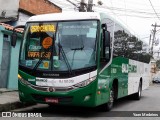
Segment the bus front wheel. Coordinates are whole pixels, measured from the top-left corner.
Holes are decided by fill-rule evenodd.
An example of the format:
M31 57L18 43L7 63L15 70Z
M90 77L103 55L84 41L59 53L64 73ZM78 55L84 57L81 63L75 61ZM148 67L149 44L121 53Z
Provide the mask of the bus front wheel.
M98 107L98 111L99 110L103 112L110 111L112 109L114 100L114 91L113 87L110 91L110 97L108 102Z

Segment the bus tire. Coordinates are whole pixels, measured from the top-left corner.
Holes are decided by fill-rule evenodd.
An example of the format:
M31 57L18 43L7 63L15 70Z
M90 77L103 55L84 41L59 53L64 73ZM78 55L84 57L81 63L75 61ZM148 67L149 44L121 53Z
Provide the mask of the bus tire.
M139 83L138 92L134 94L133 93L133 98L136 100L140 100L141 99L142 89L142 82L140 81Z
M114 98L114 89L111 89L110 92L110 98L108 102L98 107L98 111L99 110L103 112L106 112L111 110L113 108Z

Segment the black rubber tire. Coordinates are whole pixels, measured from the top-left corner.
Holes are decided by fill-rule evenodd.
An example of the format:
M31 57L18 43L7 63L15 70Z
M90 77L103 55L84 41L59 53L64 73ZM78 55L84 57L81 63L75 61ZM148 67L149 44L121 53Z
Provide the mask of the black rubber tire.
M110 92L110 100L106 103L102 105L101 104L98 108L99 111L104 112L110 111L113 107L114 99L114 89L111 89Z
M138 92L134 94L133 95L133 99L138 100L142 99L141 98L142 90L142 82L139 83Z

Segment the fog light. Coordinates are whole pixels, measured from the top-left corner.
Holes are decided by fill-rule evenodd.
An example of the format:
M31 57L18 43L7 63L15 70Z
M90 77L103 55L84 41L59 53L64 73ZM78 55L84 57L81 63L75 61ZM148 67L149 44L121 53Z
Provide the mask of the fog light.
M90 99L90 95L86 95L88 96L85 96L84 101L88 101Z
M19 92L20 96L24 97L24 93L20 91Z

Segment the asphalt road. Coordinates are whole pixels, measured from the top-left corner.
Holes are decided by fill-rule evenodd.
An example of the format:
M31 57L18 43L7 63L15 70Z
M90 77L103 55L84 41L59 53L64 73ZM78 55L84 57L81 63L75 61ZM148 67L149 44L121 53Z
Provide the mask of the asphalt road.
M143 120L153 120L160 119L160 84L156 84L151 86L150 87L142 92L142 96L141 100L138 101L130 99L130 97L126 97L118 100L114 105L113 109L109 112L100 112L95 109L91 108L73 107L63 107L65 106L49 107L48 105L38 104L34 106L21 109L19 109L11 111L12 112L25 113L25 114L32 113L41 113L42 117L41 119L39 118L34 118L34 120L44 119L46 120L50 119L61 120L67 120L86 119L90 119L95 120L100 119L104 120L108 119L115 120L122 120L126 119L126 120L130 119ZM16 119L18 118L12 118L12 120Z

